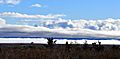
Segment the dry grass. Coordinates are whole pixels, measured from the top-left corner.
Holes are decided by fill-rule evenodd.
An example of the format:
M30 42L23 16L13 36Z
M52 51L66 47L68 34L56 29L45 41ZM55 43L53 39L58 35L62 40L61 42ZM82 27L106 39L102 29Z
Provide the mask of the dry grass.
M31 45L33 46L27 45L23 46L19 45L11 46L12 45L7 45L0 48L0 59L120 59L119 57L120 55L120 49L118 48L113 48L108 46L103 49L99 51L95 50L94 48L90 48L90 47L86 49L82 49L84 48L80 45L71 45L68 47L65 46L67 45L55 45L51 47L47 46L49 45L44 45L40 44L42 45Z

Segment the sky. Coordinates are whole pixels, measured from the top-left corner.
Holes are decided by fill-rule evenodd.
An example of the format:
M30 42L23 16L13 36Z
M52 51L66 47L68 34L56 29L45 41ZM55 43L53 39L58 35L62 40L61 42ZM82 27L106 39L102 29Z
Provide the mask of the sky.
M6 36L25 36L23 35L30 36L35 36L33 35L39 36L39 34L45 35L48 36L63 36L68 37L66 36L75 37L81 37L79 36L88 37L92 37L90 36L99 37L119 37L120 35L118 32L120 31L120 4L120 0L0 0L0 36L5 36L3 35L9 34ZM38 25L39 26L28 26L31 25L37 25L33 23L38 23L36 22L40 23L41 22L43 26L43 27ZM26 25L26 21L28 21L33 22L31 23ZM21 24L25 23L24 24L24 25ZM73 21L76 20L78 21ZM45 21L46 20L48 21ZM25 32L27 33L24 33ZM4 34L5 33L7 34Z
M63 14L67 16L63 18L67 19L99 19L114 18L120 18L120 17L119 13L120 15L119 9L120 11L120 3L119 5L120 0L0 0L0 13L7 12L14 12L26 14L40 14L44 15L51 14Z

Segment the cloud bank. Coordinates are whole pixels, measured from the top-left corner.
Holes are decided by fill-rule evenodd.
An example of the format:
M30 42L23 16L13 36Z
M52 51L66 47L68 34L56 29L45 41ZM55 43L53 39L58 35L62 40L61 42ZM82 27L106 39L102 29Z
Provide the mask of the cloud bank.
M61 14L55 15L32 15L24 14L13 12L3 12L5 13L0 13L0 17L4 17L8 18L6 17L19 18L28 18L25 20L20 20L21 23L30 23L30 24L34 23L34 25L33 26L27 25L20 25L6 24L6 21L2 18L0 18L0 37L61 37L72 38L89 37L99 37L112 38L110 37L115 38L115 37L119 38L120 36L120 19L114 19L110 18L103 20L82 20L84 19L76 20L66 20L58 17L65 16L63 15L59 15ZM46 18L49 19L55 19L53 20L40 20L41 18L46 19ZM34 20L29 20L30 18Z
M32 23L39 22L37 23L36 24L36 25L49 28L53 29L56 28L61 28L66 29L71 28L69 29L75 28L79 30L80 29L87 29L91 30L104 31L120 31L120 19L114 19L110 18L103 20L82 20L84 19L76 20L67 20L59 18L60 19L54 20L21 20L21 22L30 23L34 22Z
M104 30L91 29L90 27L85 27L89 25L88 24L95 24L99 24L99 22L97 23L94 21L92 21L92 23L91 22L91 19L90 21L80 20L73 21L69 20L53 20L49 21L51 20L47 21L49 20L44 21L45 25L36 27L35 26L23 25L17 25L5 24L5 23L4 19L0 19L0 23L2 24L0 28L0 37L59 37L70 38L74 38L89 37L93 37L108 38L119 38L120 34L119 33L120 31L119 30L111 31L111 27L110 29L109 27L110 31L108 29L106 32L106 29ZM113 22L117 21L118 22L119 20L110 21L106 20L100 20L106 22L102 24L112 23L117 24ZM52 26L53 28L49 28L50 25L50 27ZM103 27L105 27L104 25ZM108 28L107 26L106 28ZM77 24L79 25L76 25Z

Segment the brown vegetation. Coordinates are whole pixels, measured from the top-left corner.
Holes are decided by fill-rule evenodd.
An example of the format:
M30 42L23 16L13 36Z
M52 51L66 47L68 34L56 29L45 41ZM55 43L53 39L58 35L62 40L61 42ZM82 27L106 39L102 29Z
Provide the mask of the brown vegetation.
M70 44L64 45L66 44L62 45L56 44L51 45L54 47L50 47L49 45L45 44L41 44L39 45L35 44L23 45L25 44L17 45L13 44L15 45L1 45L0 52L0 59L120 59L119 57L120 55L120 51L119 46L103 46L105 47L99 50L96 49L99 49L99 45L98 45L93 44L96 46L90 45L84 45Z

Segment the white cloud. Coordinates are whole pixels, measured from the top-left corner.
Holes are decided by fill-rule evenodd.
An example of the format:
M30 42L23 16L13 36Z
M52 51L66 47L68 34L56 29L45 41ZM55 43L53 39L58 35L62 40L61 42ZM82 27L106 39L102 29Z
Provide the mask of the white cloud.
M24 14L13 12L3 12L5 13L0 13L0 17L10 17L23 18L32 18L36 19L39 18L37 19L42 18L56 18L66 16L62 14L58 14L52 15L54 14L42 15L32 15Z
M42 5L40 4L33 4L32 7L42 7Z
M4 19L0 18L0 26L2 26L6 24L6 21Z
M41 26L37 27L26 25L14 25L6 24L4 19L0 18L0 25L3 27L0 27L0 37L60 37L73 38L88 37L106 37L104 38L114 37L118 38L120 37L120 33L119 33L120 31L111 31L99 30L101 31L89 29L83 28L52 28L52 29L45 27ZM56 21L52 22L54 23L50 23L47 25L52 24L56 25L59 24L57 25L64 24L62 25L66 24L67 21L68 23L69 25L70 23L69 24L68 20L62 22L60 19L60 21L58 20ZM107 20L108 22L106 23L110 22L112 22ZM53 24L56 23L58 24ZM105 19L104 21L106 21ZM80 26L80 23L79 24Z
M20 3L20 0L6 0L6 3L9 4L16 4Z
M24 22L29 24L30 22L32 25L32 22L37 24L38 25L44 26L50 28L54 28L52 29L57 28L64 28L62 29L68 28L73 29L71 28L76 28L76 30L79 29L77 30L82 29L87 29L101 31L120 31L120 19L110 19L110 18L103 20L69 20L61 19L62 18L55 20L21 20L21 22ZM37 23L38 22L40 23Z
M15 4L13 5L19 4L21 0L0 0L0 3L3 4Z
M0 37L6 36L6 37L10 36L8 37L24 37L22 36L26 37L24 36L29 37L39 37L37 36L46 37L69 37L74 38L78 37L76 38L83 37L107 37L105 38L114 37L119 37L120 39L120 19L111 19L111 18L104 20L66 20L62 19L56 20L39 20L40 24L44 24L43 26L33 27L35 26L23 25L14 25L6 24L6 21L4 19L0 18ZM5 13L1 13L0 16L11 17L27 18L42 18L40 17L36 17L36 15L31 15L16 13L7 12ZM45 16L44 16L45 18L47 17ZM23 22L25 22L24 20ZM31 21L32 23L32 20Z

